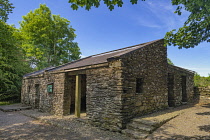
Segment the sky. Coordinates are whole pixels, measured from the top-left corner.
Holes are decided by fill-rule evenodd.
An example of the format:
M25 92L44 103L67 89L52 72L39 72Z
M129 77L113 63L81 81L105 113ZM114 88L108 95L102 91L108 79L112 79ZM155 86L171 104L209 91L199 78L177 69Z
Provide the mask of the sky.
M13 4L15 8L9 16L8 24L14 24L16 28L19 28L19 21L21 21L23 16L27 14L31 10L38 9L40 4L45 4L52 10L52 14L59 15L71 21L71 26L76 30L75 32L77 36L75 40L79 45L82 57L84 57L130 46L159 39L164 38L166 32L170 31L173 29L177 29L183 25L189 14L188 12L184 11L181 16L174 14L176 7L171 5L170 1L162 0L155 0L139 1L137 5L132 5L129 1L125 0L122 8L116 7L113 11L109 11L107 7L102 3L99 8L93 8L89 11L82 8L78 10L72 10L67 0L46 0L23 0L9 0ZM196 72L202 76L208 76L210 73L210 43L202 43L194 48L184 49L186 48L180 49L176 46L168 46L168 56L176 66L182 67Z

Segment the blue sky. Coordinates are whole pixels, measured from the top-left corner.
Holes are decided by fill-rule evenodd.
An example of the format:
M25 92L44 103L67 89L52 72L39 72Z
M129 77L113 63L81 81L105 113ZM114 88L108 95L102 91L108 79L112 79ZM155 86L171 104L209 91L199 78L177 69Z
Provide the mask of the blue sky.
M10 0L10 2L14 4L15 8L9 16L8 24L14 24L18 29L19 25L18 22L22 20L22 16L26 15L30 10L33 10L39 7L39 4L46 4L51 10L53 14L58 14L62 17L66 18L71 21L71 25L76 31L77 37L75 41L78 42L80 48L83 56L87 56L121 48L138 44L154 40L163 38L166 32L173 29L177 29L182 26L187 17L189 13L184 11L181 17L173 13L176 7L173 7L169 1L163 0L148 0L145 2L139 1L138 5L133 5L125 0L123 7L121 8L116 7L113 11L109 11L105 5L102 5L98 8L92 8L89 12L81 8L79 10L75 11L71 9L68 0L47 0L24 0ZM173 46L168 46L168 58L170 58L175 65L192 70L198 72L202 76L208 76L208 72L210 75L210 54L209 43L202 43L194 48L186 49L179 49Z

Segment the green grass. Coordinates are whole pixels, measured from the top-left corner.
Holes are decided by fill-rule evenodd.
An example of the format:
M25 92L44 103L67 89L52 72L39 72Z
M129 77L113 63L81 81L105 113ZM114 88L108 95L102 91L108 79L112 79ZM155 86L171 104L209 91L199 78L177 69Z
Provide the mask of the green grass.
M1 100L0 105L10 105L11 103L10 102L2 101Z
M9 105L17 103L18 102L8 101L0 101L0 106L3 105Z

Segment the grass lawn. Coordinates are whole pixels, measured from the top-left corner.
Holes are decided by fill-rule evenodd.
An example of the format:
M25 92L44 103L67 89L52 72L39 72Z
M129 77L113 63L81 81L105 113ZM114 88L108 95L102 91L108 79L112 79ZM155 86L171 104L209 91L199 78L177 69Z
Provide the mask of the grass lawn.
M8 105L17 103L18 102L8 101L0 101L0 106L3 105Z

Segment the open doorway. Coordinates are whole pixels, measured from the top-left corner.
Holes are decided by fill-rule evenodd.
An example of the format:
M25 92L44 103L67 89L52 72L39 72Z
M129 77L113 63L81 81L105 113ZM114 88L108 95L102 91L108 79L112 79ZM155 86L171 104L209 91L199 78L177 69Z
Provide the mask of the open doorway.
M87 75L83 74L81 76L81 112L83 113L84 112L85 114L86 110L86 76Z
M39 84L35 84L35 108L39 108L40 96L40 85Z
M174 90L174 75L170 73L168 73L168 106L170 107L174 107L175 105Z
M74 114L75 112L75 95L76 81L76 77L75 75L71 75L70 78L70 94L71 98L69 99L71 99L70 110L70 114ZM86 113L86 75L84 74L79 75L81 76L81 106L80 104L81 109L81 113Z
M182 76L181 79L182 93L182 102L187 102L187 98L186 85L186 76Z

